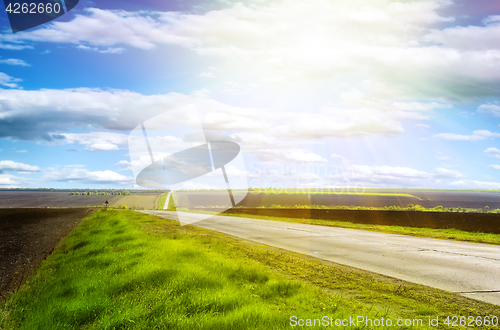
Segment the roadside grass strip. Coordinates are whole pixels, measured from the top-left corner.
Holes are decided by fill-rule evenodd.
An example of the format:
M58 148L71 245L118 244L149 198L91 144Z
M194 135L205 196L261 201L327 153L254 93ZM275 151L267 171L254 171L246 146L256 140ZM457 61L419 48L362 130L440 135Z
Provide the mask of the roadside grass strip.
M160 197L158 201L157 209L159 210L163 210L165 205L166 199L166 198L168 195L168 193L163 193Z
M79 227L63 240L27 283L0 306L0 329L215 329L298 329L306 327L290 326L290 317L295 316L299 319L319 319L325 316L334 320L360 316L373 319L423 319L423 328L436 329L427 325L429 317L456 315L473 316L500 315L500 307L469 299L450 293L398 280L244 240L192 226L180 226L177 222L128 210L97 211L83 220ZM369 329L365 325L334 328ZM384 327L379 329L408 329L412 327ZM448 328L440 324L439 328Z

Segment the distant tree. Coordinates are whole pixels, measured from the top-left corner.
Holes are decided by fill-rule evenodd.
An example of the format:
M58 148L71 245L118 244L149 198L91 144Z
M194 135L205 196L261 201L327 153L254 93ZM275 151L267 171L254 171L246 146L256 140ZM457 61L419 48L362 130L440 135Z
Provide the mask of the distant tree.
M122 192L122 195L131 195L130 191L126 190Z
M70 192L69 195L74 195L74 193L72 192Z
M485 206L484 209L487 210L490 208L487 206Z
M128 209L128 208L126 204L123 204L122 207L122 209Z
M413 209L415 207L414 204L410 203L407 205L408 210L409 209Z

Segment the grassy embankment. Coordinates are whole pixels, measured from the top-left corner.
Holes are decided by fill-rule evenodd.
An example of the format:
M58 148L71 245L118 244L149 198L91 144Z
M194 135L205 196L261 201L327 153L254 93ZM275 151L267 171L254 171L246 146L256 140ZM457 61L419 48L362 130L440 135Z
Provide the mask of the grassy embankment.
M166 199L166 198L168 195L168 193L163 193L160 197L158 201L157 209L159 210L163 210L164 208L165 203Z
M500 307L470 300L450 293L389 278L270 247L244 241L221 234L191 226L180 227L176 222L127 210L98 211L82 221L81 225L60 243L52 255L44 261L31 280L0 307L0 328L5 329L277 329L291 328L288 322L293 315L303 318L319 318L325 315L335 320L363 315L370 318L390 318L395 321L400 318L423 319L424 328L429 317L452 315L499 315Z
M159 198L161 194L159 193L152 193L150 194L144 193L142 194L133 194L125 196L119 196L110 203L108 207L120 208L124 205L131 209L153 209L153 210L157 208Z

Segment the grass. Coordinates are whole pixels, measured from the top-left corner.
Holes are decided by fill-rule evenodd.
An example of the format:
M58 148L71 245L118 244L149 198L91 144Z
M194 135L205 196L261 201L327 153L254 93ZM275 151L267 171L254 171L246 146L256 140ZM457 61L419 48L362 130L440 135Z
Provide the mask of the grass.
M115 207L120 208L125 203L129 208L136 209L156 209L160 195L160 193L145 193L141 194L133 194L125 196L120 196L109 203L109 207Z
M203 211L183 209L181 211L188 212L205 213L224 216L243 217L279 221L301 223L315 225L365 230L395 234L406 235L420 237L441 239L461 241L486 244L500 245L500 235L496 234L477 232L471 232L454 229L442 229L422 228L398 226L363 224L358 224L344 221L326 220L317 219L295 218L274 217L258 215L252 215L236 213L220 213L208 211Z
M164 208L165 203L166 199L166 198L168 195L168 193L163 193L158 200L158 202L157 209L159 210L163 210Z
M400 318L423 319L424 329L429 316L462 315L499 315L500 307L467 299L450 293L393 279L290 252L230 237L226 235L191 226L182 227L176 222L127 210L98 211L85 219L76 230L62 241L21 290L10 297L0 308L0 329L243 329L290 329L290 317L295 315L299 318L320 318L324 316L341 319L363 315L372 319L384 317L396 320Z

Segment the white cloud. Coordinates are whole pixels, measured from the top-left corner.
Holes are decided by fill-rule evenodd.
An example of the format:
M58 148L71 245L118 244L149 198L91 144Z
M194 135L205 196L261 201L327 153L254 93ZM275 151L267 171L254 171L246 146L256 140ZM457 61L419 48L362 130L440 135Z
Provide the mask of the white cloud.
M118 150L120 145L121 146L127 145L128 141L128 135L124 134L115 133L107 132L92 132L88 133L82 133L78 134L72 133L65 133L59 134L65 137L65 141L70 144L77 144L86 146L85 150L94 151L103 151Z
M448 179L464 177L465 175L458 171L444 168L437 168L435 171L435 178L440 179Z
M14 50L33 49L33 47L28 45L25 45L18 43L5 44L0 41L0 49Z
M473 180L461 180L453 182L450 185L456 188L479 189L500 189L500 182L485 182Z
M215 76L213 73L209 72L201 72L199 75L199 77L210 78L216 77Z
M346 161L348 160L344 157L340 155L336 154L331 154L330 158L331 157L333 159L338 159L342 161Z
M500 117L500 107L498 104L488 103L486 104L480 105L478 108L478 112L481 113L488 113L496 117Z
M130 12L119 10L86 9L85 15L78 15L70 22L55 22L42 29L3 36L3 41L20 43L33 41L40 42L72 43L85 46L112 46L121 45L149 50L163 44L172 44L191 49L201 55L223 57L237 63L245 63L249 72L259 73L261 81L272 83L294 82L333 76L348 71L380 73L390 67L390 72L415 66L417 70L449 67L441 58L448 50L444 47L419 47L423 33L432 24L452 21L453 18L440 16L437 11L452 4L450 1L400 2L385 0L375 2L366 0L340 1L313 0L306 2L297 0L266 2L248 5L237 3L227 9L211 11L201 15L175 12L156 12L152 11ZM474 63L480 64L479 59L473 59ZM464 57L458 61L468 61Z
M17 66L31 66L24 61L23 60L10 58L11 59L8 59L0 60L0 63Z
M406 186L419 186L424 185L433 178L433 174L406 167L381 166L375 165L350 165L335 169L334 174L324 176L329 185L351 187L355 185L359 187L367 187Z
M130 166L131 164L131 162L127 160L122 160L118 162L113 165L122 166Z
M500 153L500 149L494 147L490 147L486 149L483 151L486 153Z
M496 164L491 164L493 165L489 165L488 167L496 170L500 170L500 165Z
M420 123L414 125L416 126L416 127L421 129L422 131L426 131L426 129L430 128L430 126L426 124Z
M325 163L328 161L317 154L301 149L284 149L279 147L274 149L268 148L260 148L253 151L253 154L257 156L260 159L265 161L280 162L285 162L312 163Z
M134 181L133 177L128 177L109 170L101 171L90 171L81 166L66 166L62 168L48 168L41 180L49 181L64 182L98 183L106 183L129 184L133 183Z
M440 133L433 136L435 138L436 138L449 141L453 140L460 141L475 141L484 140L490 138L500 137L500 133L492 132L491 132L487 130L476 130L475 132L474 130L472 135L464 135L452 133Z
M203 14L149 11L133 12L92 8L68 22L54 22L40 29L1 36L3 42L10 42L12 47L21 47L30 42L70 43L93 50L108 46L110 51L130 47L148 50L167 44L188 48L201 56L223 58L223 62L217 75L230 82L221 88L229 93L251 93L255 84L275 86L294 86L354 74L383 81L414 96L431 95L437 97L465 98L475 93L498 94L494 86L500 80L498 31L499 25L495 15L484 20L484 26L468 27L456 26L442 30L430 29L439 23L452 22L453 18L441 15L442 9L454 5L452 1L437 0L401 2L386 0L325 1L278 0L270 2L261 1L246 5L240 2L232 4L229 8L209 11ZM415 108L411 111L403 110L402 116L415 115ZM212 73L204 72L201 76L208 76ZM244 78L252 78L251 83Z
M100 49L96 47L90 47L83 45L79 45L75 48L79 49L93 51L98 52L104 54L119 54L124 52L125 50L124 48L118 47L109 47L105 49Z
M41 169L37 166L29 165L12 161L10 160L4 160L0 161L0 172L3 171L15 171L20 172L18 171L29 172L39 172L40 170Z
M500 50L500 27L497 16L490 16L482 21L486 26L475 26L471 25L466 27L462 26L457 26L440 30L434 30L425 36L424 37L425 41L441 44L449 48L467 50L478 50L482 51L493 50ZM470 40L474 40L473 44Z
M18 176L16 176L9 174L4 174L0 173L0 186L3 186L7 188L13 188L27 185L28 184L33 181L33 180Z
M22 79L12 77L2 72L0 72L0 85L12 88L17 88L18 86L18 84L17 83L22 81Z
M371 134L380 134L392 136L402 133L404 131L401 123L395 119L393 114L375 109L343 109L328 107L324 107L320 113L279 113L282 117L279 126L275 127L275 134L279 136L299 138L317 138L329 136L334 137L348 137L365 136Z
M77 129L94 130L129 131L145 120L157 115L186 104L194 103L207 98L204 93L194 92L189 95L174 93L159 95L145 95L125 90L107 90L83 88L62 90L50 89L33 90L29 91L16 89L0 89L0 137L11 137L26 140L38 139L49 140L55 140L65 138L58 133Z
M252 89L248 87L245 87L236 82L228 81L226 81L222 90L222 92L226 92L225 93L237 95L251 93Z

